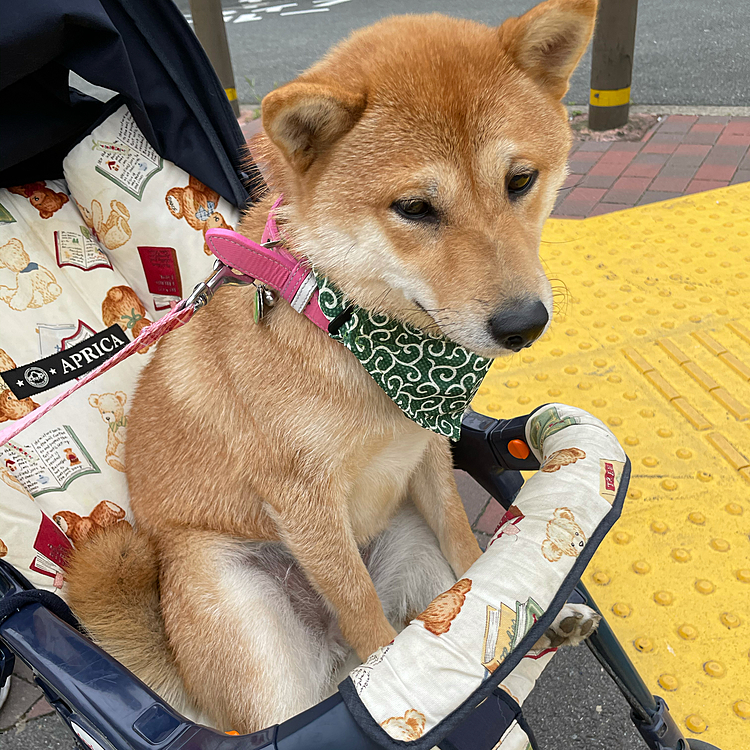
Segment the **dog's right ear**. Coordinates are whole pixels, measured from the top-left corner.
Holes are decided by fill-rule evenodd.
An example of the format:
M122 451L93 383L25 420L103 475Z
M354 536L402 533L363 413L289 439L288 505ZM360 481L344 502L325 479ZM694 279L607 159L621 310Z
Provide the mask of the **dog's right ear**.
M356 124L365 108L366 101L364 96L354 95L339 88L319 84L296 81L285 85L269 93L262 101L262 121L265 132L272 142L278 147L289 164L300 173L304 173L321 154Z

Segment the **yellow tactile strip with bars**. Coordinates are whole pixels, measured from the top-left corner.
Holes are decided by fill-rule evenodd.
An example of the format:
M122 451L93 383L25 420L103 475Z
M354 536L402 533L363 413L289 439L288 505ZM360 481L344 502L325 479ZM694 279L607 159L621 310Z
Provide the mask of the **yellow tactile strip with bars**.
M725 750L746 750L750 745L750 278L750 184L744 184L583 220L549 220L543 233L542 255L554 287L567 286L567 296L558 298L561 308L548 333L531 349L495 363L473 403L478 410L496 416L514 416L552 399L585 408L608 423L631 456L632 477L624 514L597 553L583 577L651 690L664 696L688 737L698 737Z

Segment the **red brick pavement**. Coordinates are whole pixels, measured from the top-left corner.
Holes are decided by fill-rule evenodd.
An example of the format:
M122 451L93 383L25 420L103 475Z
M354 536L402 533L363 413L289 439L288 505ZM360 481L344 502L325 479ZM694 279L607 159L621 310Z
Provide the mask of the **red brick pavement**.
M583 218L668 199L750 180L750 117L732 117L671 115L654 127L638 142L610 142L578 141L572 149L569 157L570 173L559 195L553 216L563 218Z

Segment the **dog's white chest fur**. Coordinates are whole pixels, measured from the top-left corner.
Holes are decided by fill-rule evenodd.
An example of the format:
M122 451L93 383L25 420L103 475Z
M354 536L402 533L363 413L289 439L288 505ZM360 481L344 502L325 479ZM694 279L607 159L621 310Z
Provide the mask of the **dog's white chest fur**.
M396 435L385 447L372 454L369 461L363 463L361 470L355 479L348 500L351 523L358 543L364 543L385 528L389 520L403 499L407 489L409 480L421 461L429 442L434 436L427 431L414 425L409 425L408 429Z

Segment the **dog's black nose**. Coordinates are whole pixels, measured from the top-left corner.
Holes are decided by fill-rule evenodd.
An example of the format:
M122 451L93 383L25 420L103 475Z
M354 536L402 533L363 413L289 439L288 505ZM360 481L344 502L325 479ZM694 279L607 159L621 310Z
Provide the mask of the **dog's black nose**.
M490 321L490 329L493 336L502 346L516 352L527 346L531 345L541 334L547 324L549 317L546 307L540 300L518 300L511 303L507 303L498 311L494 314Z

